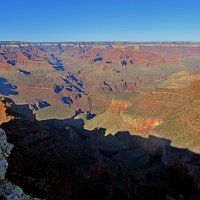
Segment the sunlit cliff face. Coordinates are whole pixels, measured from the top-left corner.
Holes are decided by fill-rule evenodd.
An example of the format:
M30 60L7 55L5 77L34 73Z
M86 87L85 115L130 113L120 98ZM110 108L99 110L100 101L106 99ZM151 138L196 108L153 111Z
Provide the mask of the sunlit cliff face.
M7 116L6 111L5 105L1 102L0 103L0 125L4 123L4 122L8 122L10 119L11 118Z

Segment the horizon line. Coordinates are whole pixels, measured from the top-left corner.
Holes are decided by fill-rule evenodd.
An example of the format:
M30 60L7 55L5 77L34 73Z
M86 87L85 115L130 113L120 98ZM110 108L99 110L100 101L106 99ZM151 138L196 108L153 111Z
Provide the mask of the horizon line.
M100 41L96 40L86 41L82 40L84 41L79 40L81 41L21 41L15 40L17 41L13 40L4 40L0 41L0 43L200 43L200 39L199 41L191 41L193 40L189 41L183 40L184 41L179 40L181 41L176 40L172 41L174 40L169 40L163 41L165 40L161 41L163 40L155 41L125 41L125 40L114 41L110 40L112 41L106 40L108 41L102 41L104 40Z

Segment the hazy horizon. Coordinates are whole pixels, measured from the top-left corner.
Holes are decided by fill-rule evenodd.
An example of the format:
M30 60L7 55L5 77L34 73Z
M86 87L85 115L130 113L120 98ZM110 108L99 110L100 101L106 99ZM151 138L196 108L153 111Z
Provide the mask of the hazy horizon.
M17 41L11 40L5 41L7 40L3 41L5 40L1 41L0 42L1 43L200 43L200 39L199 41L180 41L176 40L172 41L160 41L162 40L158 41Z

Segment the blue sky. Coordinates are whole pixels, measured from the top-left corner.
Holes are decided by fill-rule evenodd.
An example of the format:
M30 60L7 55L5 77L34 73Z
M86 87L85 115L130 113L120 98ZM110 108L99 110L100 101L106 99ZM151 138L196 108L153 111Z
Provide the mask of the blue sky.
M200 0L0 0L0 41L87 41L200 41Z

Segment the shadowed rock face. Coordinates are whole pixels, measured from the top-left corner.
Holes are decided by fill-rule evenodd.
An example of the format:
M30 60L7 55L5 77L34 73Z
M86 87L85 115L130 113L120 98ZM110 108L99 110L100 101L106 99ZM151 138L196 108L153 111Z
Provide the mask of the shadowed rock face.
M23 70L19 69L19 72L23 73L25 75L30 75L30 72Z
M10 154L13 147L13 145L8 143L7 144L7 140L5 132L1 129L0 130L0 148L1 146L0 151L0 180L4 180L5 178L6 171L8 166L7 159Z
M19 187L12 184L12 183L5 179L6 172L8 165L8 164L7 160L11 153L12 148L13 150L13 145L8 143L7 142L7 138L5 133L4 130L0 129L0 198L4 200L38 200L40 199L33 198L24 194L23 190Z
M79 130L69 127L64 126L56 129L48 127L48 120L45 126L41 126L37 121L33 120L32 121L8 108L7 113L14 116L13 120L3 125L8 137L8 141L13 143L15 147L10 157L7 177L16 184L23 187L24 191L46 199L56 199L61 200L73 199L77 200L86 199L112 199L116 200L125 199L142 199L146 200L153 199L178 199L183 198L187 200L199 199L200 195L199 185L200 181L199 170L199 164L200 155L196 154L184 149L179 149L171 146L169 140L161 139L151 136L147 139L137 136L133 136L126 132L120 132L113 136L105 136L105 129L98 129L91 131L87 131L80 127ZM58 120L54 122L60 124Z
M1 94L6 96L13 95L18 95L18 92L16 91L17 87L14 85L8 82L9 81L3 78L0 78L0 92Z

